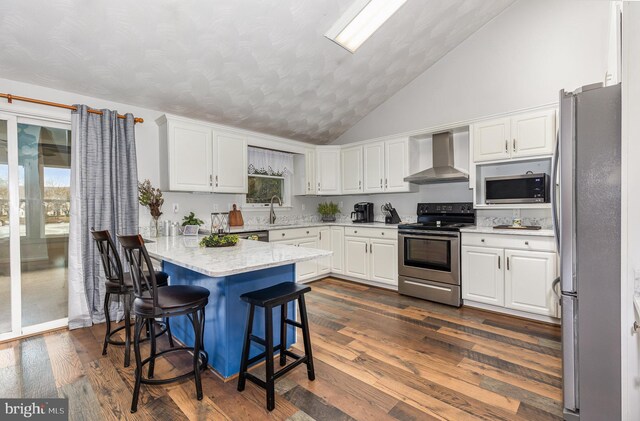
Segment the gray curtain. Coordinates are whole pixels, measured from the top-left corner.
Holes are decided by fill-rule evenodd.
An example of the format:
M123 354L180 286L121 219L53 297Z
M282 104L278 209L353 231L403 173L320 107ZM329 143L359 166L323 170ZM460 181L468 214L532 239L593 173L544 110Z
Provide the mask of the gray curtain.
M125 119L118 119L116 111L102 110L102 115L89 113L86 105L76 105L77 111L72 113L72 160L71 213L69 243L69 328L88 326L105 320L103 302L105 294L104 278L98 251L90 233L92 227L98 230L109 230L114 238L118 234L138 234L137 166L135 140L134 117L128 113Z

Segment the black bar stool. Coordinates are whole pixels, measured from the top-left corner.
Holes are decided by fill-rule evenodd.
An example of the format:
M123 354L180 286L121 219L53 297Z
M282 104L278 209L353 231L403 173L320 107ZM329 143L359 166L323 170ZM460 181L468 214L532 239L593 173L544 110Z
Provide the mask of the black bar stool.
M133 293L135 297L133 304L133 310L135 317L134 347L136 362L135 374L136 378L133 394L131 412L136 413L141 383L150 384L165 384L194 376L197 400L202 400L203 396L200 374L206 368L208 361L208 355L202 348L204 335L205 309L210 293L208 289L191 285L174 285L159 287L150 258L144 245L144 241L140 235L134 235L128 236L118 235L119 240L125 251L125 255L130 266L133 283ZM149 357L142 360L140 352L140 334L147 321L157 318L167 318L186 315L192 323L194 331L194 347L177 347L157 352L154 330L154 323L150 323L151 348ZM164 354L178 351L193 351L193 370L189 372L167 379L153 379L156 358ZM142 376L143 366L148 363L147 377Z
M315 377L304 294L311 291L310 287L296 284L292 282L285 282L263 289L243 294L240 298L250 304L247 323L237 390L243 392L247 379L266 390L267 400L267 410L272 411L275 407L275 380L302 363L306 363L308 379L313 381ZM286 349L286 330L288 324L302 329L305 355L301 356ZM255 306L263 307L265 311L265 339L252 335ZM272 309L281 305L280 344L274 348L273 336ZM263 381L247 371L249 366L263 358L266 357L266 381ZM287 318L287 303L298 299L301 323ZM292 357L296 361L274 373L274 352L280 350L280 366L285 366L287 356ZM249 359L249 355L251 340L265 347L265 351Z
M131 277L129 273L124 273L120 257L117 251L116 246L107 230L97 231L93 229L90 230L100 254L102 263L105 274L105 280L106 292L104 302L104 309L106 321L106 329L102 355L106 355L108 344L121 346L125 345L124 367L130 366L130 345L131 341L130 320L131 296L133 289ZM124 319L125 325L118 328L112 331L109 308L110 300L113 295L124 298ZM160 271L155 271L155 275L159 286L168 286L168 274ZM174 346L173 340L168 319L165 319L163 328L157 335L168 334L170 346ZM122 330L125 329L125 341L120 341L112 338L113 335Z

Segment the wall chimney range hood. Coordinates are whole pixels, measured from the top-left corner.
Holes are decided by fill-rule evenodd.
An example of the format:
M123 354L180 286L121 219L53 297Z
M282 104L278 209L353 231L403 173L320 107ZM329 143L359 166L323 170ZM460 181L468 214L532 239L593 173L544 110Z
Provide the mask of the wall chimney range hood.
M433 167L416 173L404 178L404 181L416 184L426 184L450 182L468 181L469 177L467 173L462 172L454 167L453 132L436 133L432 137Z

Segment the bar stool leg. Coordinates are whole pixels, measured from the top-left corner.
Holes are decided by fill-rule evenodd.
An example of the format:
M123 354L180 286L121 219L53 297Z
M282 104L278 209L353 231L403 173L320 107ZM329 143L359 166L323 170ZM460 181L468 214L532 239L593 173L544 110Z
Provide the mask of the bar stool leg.
M110 293L106 292L104 302L104 307L106 331L104 341L102 355L106 355L107 353L108 342L111 331L111 323L109 311Z
M248 313L247 324L245 332L245 340L243 346L241 361L240 371L239 373L237 390L242 391L245 389L247 365L247 361L249 360L250 344L250 338L252 334L253 323L255 310L255 306L252 304L249 305Z
M198 400L202 400L203 396L202 391L200 371L200 350L201 346L200 327L201 320L200 319L200 313L197 309L197 311L191 313L191 319L194 331L194 338L193 361L194 379L196 387L196 395Z
M150 321L149 325L150 341L150 358L148 370L148 378L151 379L154 377L154 373L156 353L156 346L155 323L154 319L149 319Z
M287 348L287 325L285 321L287 317L287 309L288 303L283 303L281 306L281 310L280 333L280 366L286 366L286 358L285 351Z
M315 374L311 347L308 322L304 295L300 295L298 299L299 301L300 314L302 327L305 354L307 357L307 365L308 379L312 382L315 378Z
M135 321L134 338L134 352L136 361L135 378L135 384L133 392L132 402L131 409L131 413L135 413L137 411L137 407L140 389L142 372L142 362L140 350L140 338L141 332L145 323L144 319L136 315Z
M129 368L130 364L130 355L131 335L130 314L131 294L125 294L123 299L124 301L124 312L125 334L125 349L124 366Z
M169 319L168 317L164 319L164 320L166 327L166 334L167 332L170 347L172 348L174 347L174 343L171 331Z
M265 325L266 355L266 382L267 404L267 409L271 412L275 407L274 373L274 366L273 335L273 325L272 316L273 314L272 307L267 306L265 309Z

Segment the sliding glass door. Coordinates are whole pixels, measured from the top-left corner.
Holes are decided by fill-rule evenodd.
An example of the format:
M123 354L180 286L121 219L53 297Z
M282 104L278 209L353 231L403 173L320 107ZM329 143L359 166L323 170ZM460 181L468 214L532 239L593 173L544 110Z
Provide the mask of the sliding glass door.
M14 117L0 116L0 338L18 336L67 325L67 274L70 191L70 178L71 134L69 124Z

